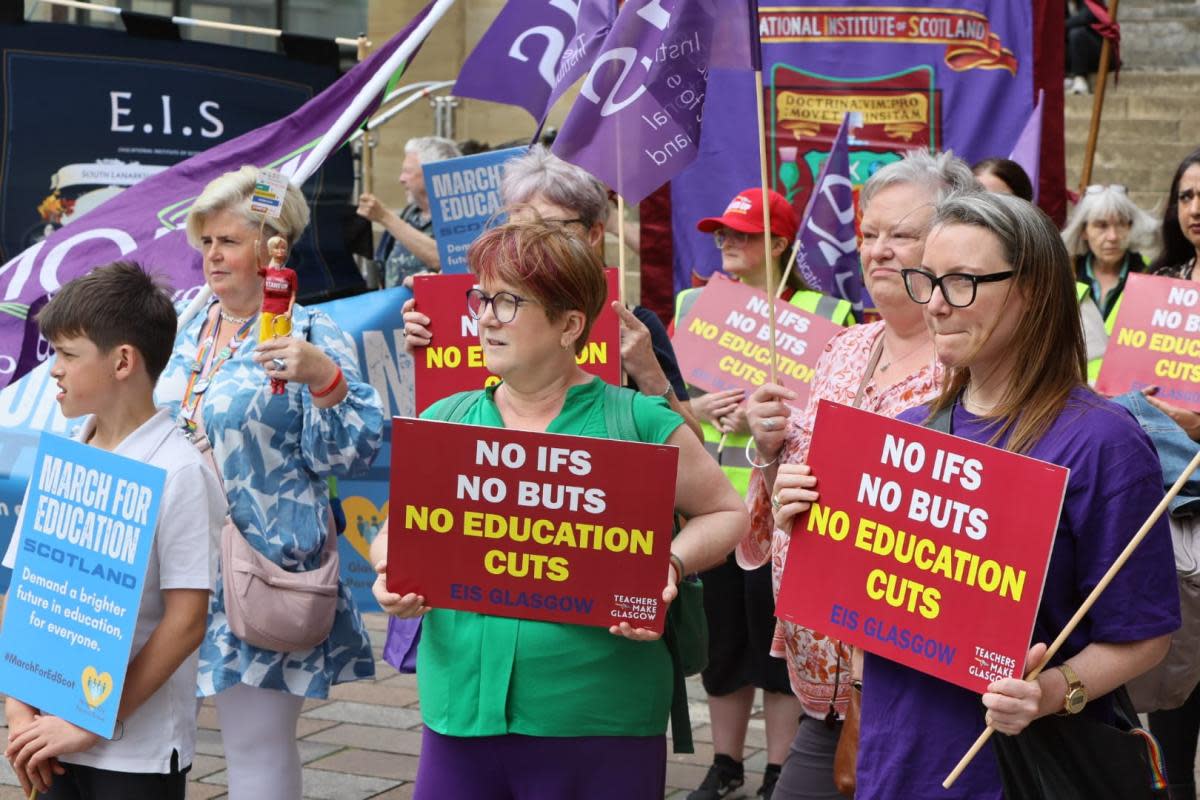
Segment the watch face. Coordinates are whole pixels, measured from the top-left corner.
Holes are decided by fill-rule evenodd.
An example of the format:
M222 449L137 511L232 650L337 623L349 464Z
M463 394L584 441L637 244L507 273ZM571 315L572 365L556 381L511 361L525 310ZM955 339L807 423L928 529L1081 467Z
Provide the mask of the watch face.
M1072 714L1079 713L1084 707L1087 701L1086 691L1081 688L1077 688L1068 692L1065 699L1065 705L1067 712Z

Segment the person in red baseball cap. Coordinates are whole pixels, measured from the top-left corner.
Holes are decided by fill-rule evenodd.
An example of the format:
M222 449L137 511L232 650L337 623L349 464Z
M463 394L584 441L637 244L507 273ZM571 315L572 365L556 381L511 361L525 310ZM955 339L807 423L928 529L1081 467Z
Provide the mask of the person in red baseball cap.
M711 644L709 666L702 674L712 721L714 761L700 787L688 795L689 800L715 800L742 786L744 779L743 759L744 742L756 689L763 689L768 763L758 798L769 798L796 731L802 707L791 689L785 661L769 657L775 624L770 565L746 572L730 557L724 564L702 574ZM763 189L750 188L736 194L721 216L699 220L697 229L711 233L721 254L721 272L765 293L767 277L763 238ZM692 408L702 425L706 447L744 498L752 469L745 455L749 434L742 390L702 393L691 387ZM795 268L783 277L800 224L789 202L777 192L768 191L767 202L770 224L770 263L775 288L786 279L782 297L803 310L819 314L843 325L852 322L850 303L811 291ZM677 295L676 322L686 314L703 289L691 289Z

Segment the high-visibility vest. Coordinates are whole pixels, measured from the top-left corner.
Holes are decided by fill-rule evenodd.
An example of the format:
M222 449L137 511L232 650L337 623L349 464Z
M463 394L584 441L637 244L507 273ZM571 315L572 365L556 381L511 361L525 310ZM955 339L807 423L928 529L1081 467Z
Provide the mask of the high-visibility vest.
M1124 296L1123 292L1117 299L1104 322L1105 331L1111 337L1116 319ZM1094 384L1100 371L1103 360L1103 356L1088 360L1087 365L1087 379L1090 384ZM1089 284L1078 282L1076 284L1078 301L1082 304L1086 300L1091 300Z
M712 455L742 497L746 496L752 468L745 456L746 448L752 437L748 434L725 436L724 448L719 447L723 434L709 423L701 421L706 450ZM852 306L849 302L813 291L796 291L788 302L802 310L827 318L837 324L846 326L853 323ZM699 297L703 287L682 291L676 296L675 325L678 329L680 321L689 311ZM689 386L689 391L694 397L706 393Z

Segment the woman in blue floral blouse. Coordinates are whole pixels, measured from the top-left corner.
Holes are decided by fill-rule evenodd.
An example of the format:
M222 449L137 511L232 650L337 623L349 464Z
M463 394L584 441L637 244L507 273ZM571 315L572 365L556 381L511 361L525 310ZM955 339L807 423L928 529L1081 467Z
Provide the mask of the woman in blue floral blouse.
M211 181L197 200L187 220L188 240L202 252L205 279L213 294L208 305L179 331L171 359L158 385L158 400L172 408L182 425L207 433L228 496L231 518L248 543L288 571L307 571L319 565L328 530L329 506L326 477L359 475L371 466L382 440L383 413L377 391L360 379L352 340L323 312L293 306L291 335L256 343L263 284L260 268L268 262L266 240L278 234L293 246L307 224L310 214L300 190L289 186L279 218L268 219L260 234L261 216L249 210L257 169L247 166ZM332 684L373 677L375 664L361 617L346 586L339 584L337 613L328 639L310 650L286 653L260 649L236 638L227 622L220 575L211 601L208 631L200 650L199 695L215 697L228 769L230 800L294 800L302 795L296 726L304 697L325 698ZM272 394L271 378L286 380L285 393Z

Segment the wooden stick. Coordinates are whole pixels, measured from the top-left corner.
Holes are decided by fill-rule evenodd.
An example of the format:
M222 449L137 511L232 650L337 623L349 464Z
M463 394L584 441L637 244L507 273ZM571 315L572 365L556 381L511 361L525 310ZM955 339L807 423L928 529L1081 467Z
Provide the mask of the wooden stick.
M768 177L765 120L763 105L763 80L761 68L755 71L755 83L760 165L760 179L762 194L763 236L765 281L765 293L771 301L768 308L769 350L769 381L776 384L776 322L773 301L775 296L771 244L770 217L768 191Z
M779 286L775 292L775 297L780 299L787 286L788 280L796 262L800 247L797 239L793 242L792 251L784 271L781 277Z
M1105 37L1102 43L1091 119L1079 191L1082 196L1090 183L1104 100L1111 53L1111 40ZM1119 0L1109 0L1108 7L1111 20L1116 23Z
M1198 451L1154 510L1072 617L1058 636L1048 648L1040 663L1026 677L1027 681L1034 682L1065 641L1075 629L1151 529L1200 464L1200 451ZM996 730L989 724L943 782L943 787L949 789Z
M619 299L623 304L627 304L626 263L626 238L624 225L625 221L625 204L622 196L617 194L618 252L619 288Z
M283 35L283 31L278 29L232 23L218 22L178 16L171 16L171 21L177 25L188 27L198 27L264 35L279 38ZM47 5L56 6L120 15L122 11L120 8L75 0L39 0ZM357 46L358 39L343 37L334 37L336 44L347 46Z

